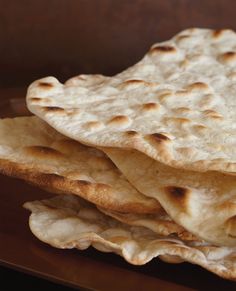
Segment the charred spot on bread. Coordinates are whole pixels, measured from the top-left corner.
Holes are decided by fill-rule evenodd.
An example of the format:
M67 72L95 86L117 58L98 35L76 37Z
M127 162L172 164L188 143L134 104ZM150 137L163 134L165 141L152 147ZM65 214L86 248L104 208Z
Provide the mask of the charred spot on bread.
M167 45L163 46L165 45L161 46L156 46L152 48L151 48L150 52L153 53L153 52L156 53L172 53L176 52L176 48L172 46Z
M45 106L41 108L46 112L51 113L49 112L58 113L64 113L65 111L63 108L55 106Z
M36 156L40 158L60 158L64 155L62 153L57 150L50 147L34 145L33 146L29 146L25 147L26 152L31 155L34 156Z
M168 141L170 140L169 137L168 137L165 135L161 133L154 133L149 135L153 140L158 142L159 143L164 141Z
M51 89L53 86L53 84L48 82L39 82L38 86L39 86L44 89Z
M126 136L133 137L138 135L138 132L134 130L130 130L125 132Z

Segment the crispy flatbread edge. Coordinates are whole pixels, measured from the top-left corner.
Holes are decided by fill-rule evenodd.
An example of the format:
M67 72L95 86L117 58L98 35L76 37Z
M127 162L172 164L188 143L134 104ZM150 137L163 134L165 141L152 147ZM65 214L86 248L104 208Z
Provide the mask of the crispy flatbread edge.
M110 195L109 194L112 189L113 188L108 185L100 183L94 183L82 180L72 180L60 175L52 173L43 173L34 169L28 165L23 163L18 163L14 162L4 159L0 159L0 174L1 174L21 179L40 188L52 193L63 194L73 194L82 197L82 198L102 207L107 209L114 210L125 213L154 213L160 209L159 205L157 204L158 208L146 205L147 206L143 207L142 203L122 204L119 205L118 203L114 204L114 201L109 199Z
M23 207L31 212L29 219L29 226L31 231L39 240L52 246L59 249L70 249L75 248L79 250L84 250L91 246L100 251L105 252L113 252L123 257L127 262L137 266L145 264L157 257L163 261L169 263L176 263L187 262L196 265L196 264L200 266L214 274L219 276L224 279L236 281L236 274L234 271L222 270L216 267L213 268L209 266L209 264L203 262L196 257L192 258L188 255L188 251L186 248L179 246L177 255L176 252L162 253L164 254L158 253L154 254L150 259L143 263L139 261L134 261L130 258L122 247L115 243L107 241L100 236L93 233L89 233L86 237L82 236L81 244L79 240L74 240L70 242L63 245L59 245L60 243L55 241L54 243L50 242L50 243L46 240L42 239L34 229L32 222L34 218L34 214L32 210L30 204L33 202L24 202ZM84 244L87 240L91 242L84 248ZM38 201L33 201L34 203ZM109 250L105 249L108 248Z

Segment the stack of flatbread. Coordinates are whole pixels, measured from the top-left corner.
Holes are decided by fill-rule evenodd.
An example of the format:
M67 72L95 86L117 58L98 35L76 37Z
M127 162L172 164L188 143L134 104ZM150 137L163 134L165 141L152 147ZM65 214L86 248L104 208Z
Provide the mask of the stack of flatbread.
M54 77L43 78L32 83L28 89L27 98L28 109L37 116L0 120L0 172L20 178L59 195L49 200L28 202L23 205L32 212L29 223L32 231L40 240L58 248L71 248L86 249L91 245L100 251L117 253L133 264L142 265L157 257L171 263L188 262L197 264L224 278L236 280L236 33L230 30L192 29L183 31L167 41L153 45L141 61L119 74L112 77L100 75L79 75L62 84Z

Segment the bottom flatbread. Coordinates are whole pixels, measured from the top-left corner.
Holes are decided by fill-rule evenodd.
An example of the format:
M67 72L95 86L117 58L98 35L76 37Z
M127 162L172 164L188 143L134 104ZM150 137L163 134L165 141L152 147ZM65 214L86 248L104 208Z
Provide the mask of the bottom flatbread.
M102 213L94 206L72 195L60 195L56 197L48 200L25 202L24 207L32 211L29 221L30 228L34 235L42 241L58 248L76 248L82 250L92 246L101 251L106 252L113 252L122 256L131 264L142 265L157 257L169 262L175 263L185 261L202 266L204 268L222 277L236 281L236 248L228 247L219 247L211 245L205 242L183 240L175 236L161 236L149 229L141 226L131 226L120 222Z

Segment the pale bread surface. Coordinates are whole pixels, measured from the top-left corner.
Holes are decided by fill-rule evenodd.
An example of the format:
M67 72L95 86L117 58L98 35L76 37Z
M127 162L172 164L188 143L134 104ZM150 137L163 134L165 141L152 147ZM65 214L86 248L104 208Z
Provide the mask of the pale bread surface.
M199 171L215 170L235 174L236 170L236 39L236 33L230 30L215 30L194 28L182 31L171 39L165 42L155 44L140 62L112 78L99 75L81 75L68 81L63 85L55 77L49 77L33 82L28 90L27 97L28 109L45 120L52 126L65 135L89 145L129 148L134 148L163 163L176 167Z
M49 200L37 201L24 203L24 207L28 209L33 213L30 216L29 223L31 230L36 237L42 241L56 248L76 248L82 250L87 249L90 245L103 252L113 252L122 256L131 264L142 265L148 262L158 256L165 261L175 263L186 261L195 264L197 264L216 274L227 279L236 280L236 249L227 247L217 247L204 242L201 243L192 241L191 242L182 240L177 237L165 236L160 236L150 230L143 227L128 226L102 214L93 206L80 201L76 196L61 195Z
M76 194L96 204L109 209L124 212L151 213L161 210L160 204L156 200L148 198L140 193L128 182L117 168L107 157L104 153L96 149L85 146L73 140L66 138L47 125L47 123L36 117L20 117L9 119L0 119L0 173L20 178L32 183L52 192Z
M130 225L137 226L141 226L147 228L160 235L166 236L173 235L177 235L180 239L192 241L199 241L200 239L195 236L191 233L187 231L181 226L175 223L164 210L158 212L154 214L143 214L127 213L123 213L107 209L97 206L98 210L107 215L123 223Z
M173 221L182 226L188 231L205 240L213 243L217 245L232 246L236 246L236 177L213 171L209 171L205 173L176 169L165 165L136 150L126 150L111 148L104 148L105 152L133 185L141 192L149 197L157 199Z

